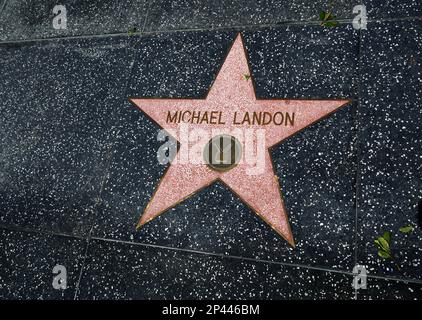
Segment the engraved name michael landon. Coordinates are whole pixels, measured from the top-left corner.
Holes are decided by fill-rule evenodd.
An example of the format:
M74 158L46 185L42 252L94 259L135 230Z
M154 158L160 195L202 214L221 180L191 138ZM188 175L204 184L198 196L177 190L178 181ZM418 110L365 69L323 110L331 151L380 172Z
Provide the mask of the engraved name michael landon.
M273 113L264 111L254 112L233 112L232 123L234 125L266 125L271 124L289 126L294 126L295 117L295 113L283 112L281 111ZM179 123L202 124L222 125L226 124L226 120L222 111L201 111L179 110L177 111L168 111L166 121L166 123Z

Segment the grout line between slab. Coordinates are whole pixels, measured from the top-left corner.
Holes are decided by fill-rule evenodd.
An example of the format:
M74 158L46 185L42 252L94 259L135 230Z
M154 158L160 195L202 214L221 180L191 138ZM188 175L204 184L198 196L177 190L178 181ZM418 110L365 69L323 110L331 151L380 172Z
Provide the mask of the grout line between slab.
M78 295L81 281L83 273L84 268L85 268L87 256L88 256L88 251L91 237L88 237L84 252L84 254L81 265L81 269L78 278L75 288L74 296L73 300L77 300ZM91 228L90 233L92 230Z
M110 242L124 244L134 246L138 246L163 250L179 252L222 258L241 260L250 262L261 263L283 266L300 268L332 273L343 274L349 276L353 276L353 272L342 270L337 270L328 268L318 267L300 264L275 261L238 256L196 250L162 246L152 244L138 243L127 241L89 236L88 238L74 235L50 232L11 227L0 226L0 229L21 232L54 236L59 236L87 241L87 245L86 245L81 269L75 291L75 300L77 297L77 293L79 289L79 284L83 274L83 270L85 269L88 250L92 240L104 242ZM368 278L379 279L389 281L393 281L405 283L412 283L422 285L422 280L414 279L407 279L368 274Z
M357 79L357 97L355 129L356 139L355 143L356 161L355 193L355 235L354 244L355 242L354 254L355 266L358 265L359 259L358 255L359 233L359 200L360 192L359 188L360 182L360 172L361 168L359 164L360 164L361 155L360 150L360 134L359 136L360 120L361 94L362 68L362 34L363 36L362 29L359 29L358 40L358 56ZM355 299L358 300L359 296L359 290L355 288Z
M269 260L245 257L241 256L229 255L221 253L208 252L204 251L171 247L156 245L154 244L138 243L113 239L96 237L95 236L90 239L103 242L110 242L142 247L159 249L163 250L195 254L215 257L222 258L241 260L250 262L271 264L276 265L300 268L332 273L343 274L349 276L354 276L353 272L348 271L344 270L339 270L321 267L300 264L298 263L293 263L274 261ZM414 279L404 279L392 277L388 277L376 275L372 275L368 274L368 278L373 278L408 283L422 284L422 280Z
M137 35L154 35L183 32L198 32L221 31L240 31L254 29L274 28L288 26L312 26L319 25L321 21L314 21L310 20L306 21L293 21L287 20L282 22L265 24L247 25L220 26L216 27L198 28L181 28L177 29L144 31L134 34ZM99 34L66 36L58 37L37 38L31 39L15 39L0 41L0 45L5 44L12 44L36 42L47 41L52 41L70 39L90 39L121 36L128 36L127 32L122 32L120 33ZM388 22L407 21L422 20L422 17L403 17L401 18L391 18L368 20L368 24L375 22ZM343 20L338 20L340 24L351 24L354 19L345 19Z
M98 206L102 203L102 195L106 184L108 180L111 166L113 162L113 151L115 148L117 138L117 134L111 136L110 140L110 144L107 152L105 168L105 172L101 182L100 191L99 189L97 200L93 208L93 214L95 218L99 216ZM78 299L80 284L86 264L87 257L90 243L93 238L92 235L94 228L94 222L93 222L89 231L88 236L87 243L81 268L78 280L75 291L74 300ZM132 55L127 77L123 92L122 93L124 97L127 97L127 94L134 66L136 59L136 51L137 45L135 42L133 50L134 50ZM115 114L112 115L115 116Z
M142 32L144 32L147 25L148 20L151 6L154 1L155 0L150 0L148 4L147 10L145 16L144 23L142 28Z
M105 170L106 171L102 179L100 189L94 205L92 211L95 219L98 215L98 207L102 202L101 195L103 191L106 182L108 178L108 171L111 165L112 151L111 153L112 147L111 143L106 157L106 162L109 164ZM92 233L94 226L95 222L92 222L91 227L87 235L86 241L87 241L82 262L81 268L78 279L75 289L74 300L77 300L80 284L83 274L84 268L85 270L86 261L88 254L89 247L92 237Z
M108 165L105 171L106 171L102 179L99 192L92 210L95 219L98 215L98 207L102 202L101 195L104 189L105 184L108 178L109 169L111 165L112 153L112 145L111 143L106 155L106 162ZM74 299L75 300L77 299L79 288L86 262L89 247L95 222L92 222L91 227L87 235L87 242L82 263L81 268L76 286L75 290Z
M41 229L32 229L28 228L9 225L6 225L0 224L0 230L2 229L4 230L17 232L21 232L34 234L38 234L50 236L58 236L62 237L71 238L82 240L86 240L88 238L87 237L80 235L76 235L45 230Z
M6 6L6 5L8 1L9 0L4 0L3 4L0 6L0 16L1 14Z
M214 257L241 260L252 262L256 262L294 267L305 268L329 272L345 274L349 275L353 275L353 273L349 271L330 269L329 268L317 267L307 265L292 263L283 262L267 260L263 259L246 257L226 254L222 253L217 253L198 250L173 247L163 246L154 244L140 243L133 242L113 239L96 237L95 236L91 238L98 241L118 243L123 244L134 246L139 246L148 248L152 248L170 251L174 251L179 252L210 256Z

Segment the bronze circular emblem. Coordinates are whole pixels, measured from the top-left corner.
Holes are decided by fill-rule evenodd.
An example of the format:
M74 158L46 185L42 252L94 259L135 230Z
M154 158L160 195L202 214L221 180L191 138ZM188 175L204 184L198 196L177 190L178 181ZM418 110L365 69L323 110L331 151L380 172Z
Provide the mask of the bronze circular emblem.
M240 161L241 157L242 147L238 139L233 136L225 134L214 136L205 146L204 151L204 158L205 162L208 166L214 170L219 171L227 171L235 167Z

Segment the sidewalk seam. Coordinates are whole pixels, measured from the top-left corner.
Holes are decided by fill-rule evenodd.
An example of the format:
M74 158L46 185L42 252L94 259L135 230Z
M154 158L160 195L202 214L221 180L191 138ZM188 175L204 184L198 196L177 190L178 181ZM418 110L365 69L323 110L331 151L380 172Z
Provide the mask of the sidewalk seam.
M288 26L315 26L320 25L320 21L311 20L307 21L291 21L287 20L282 22L269 24L243 25L225 26L201 28L185 28L162 30L142 31L139 35L157 35L170 33L187 32L201 32L224 31L243 31L253 29L278 28ZM33 42L50 41L70 39L81 39L98 38L120 36L128 36L127 32L119 32L121 33L98 34L80 35L56 37L39 38L29 39L15 39L0 41L0 45L5 44L13 44ZM422 16L417 16L415 17L391 18L368 20L368 24L376 22L392 22L417 21L422 20ZM338 20L340 24L352 24L353 19L346 19L344 20Z

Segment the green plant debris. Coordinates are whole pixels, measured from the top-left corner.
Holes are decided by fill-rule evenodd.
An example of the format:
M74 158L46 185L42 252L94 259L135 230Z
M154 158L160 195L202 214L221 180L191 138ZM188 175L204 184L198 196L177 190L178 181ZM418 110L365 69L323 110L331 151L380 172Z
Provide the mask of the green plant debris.
M400 270L400 266L396 263L395 258L392 252L391 247L391 233L387 231L382 236L377 238L374 242L378 250L378 256L384 259L392 260L396 266L398 270Z
M406 225L408 226L404 226L400 228L399 227L399 231L403 233L408 233L412 232L415 228L411 225Z
M130 36L132 36L136 34L137 32L137 28L135 27L131 27L130 29L129 27L128 34Z
M320 20L321 22L321 26L330 27L334 27L338 25L339 24L338 21L334 20L336 19L336 16L331 13L333 12L329 11L321 11L319 15Z
M333 13L334 6L335 4L335 0L331 0L328 4L328 9L325 11L320 11L319 16L321 26L328 27L335 27L339 25L338 21L334 20L336 19L336 17Z

